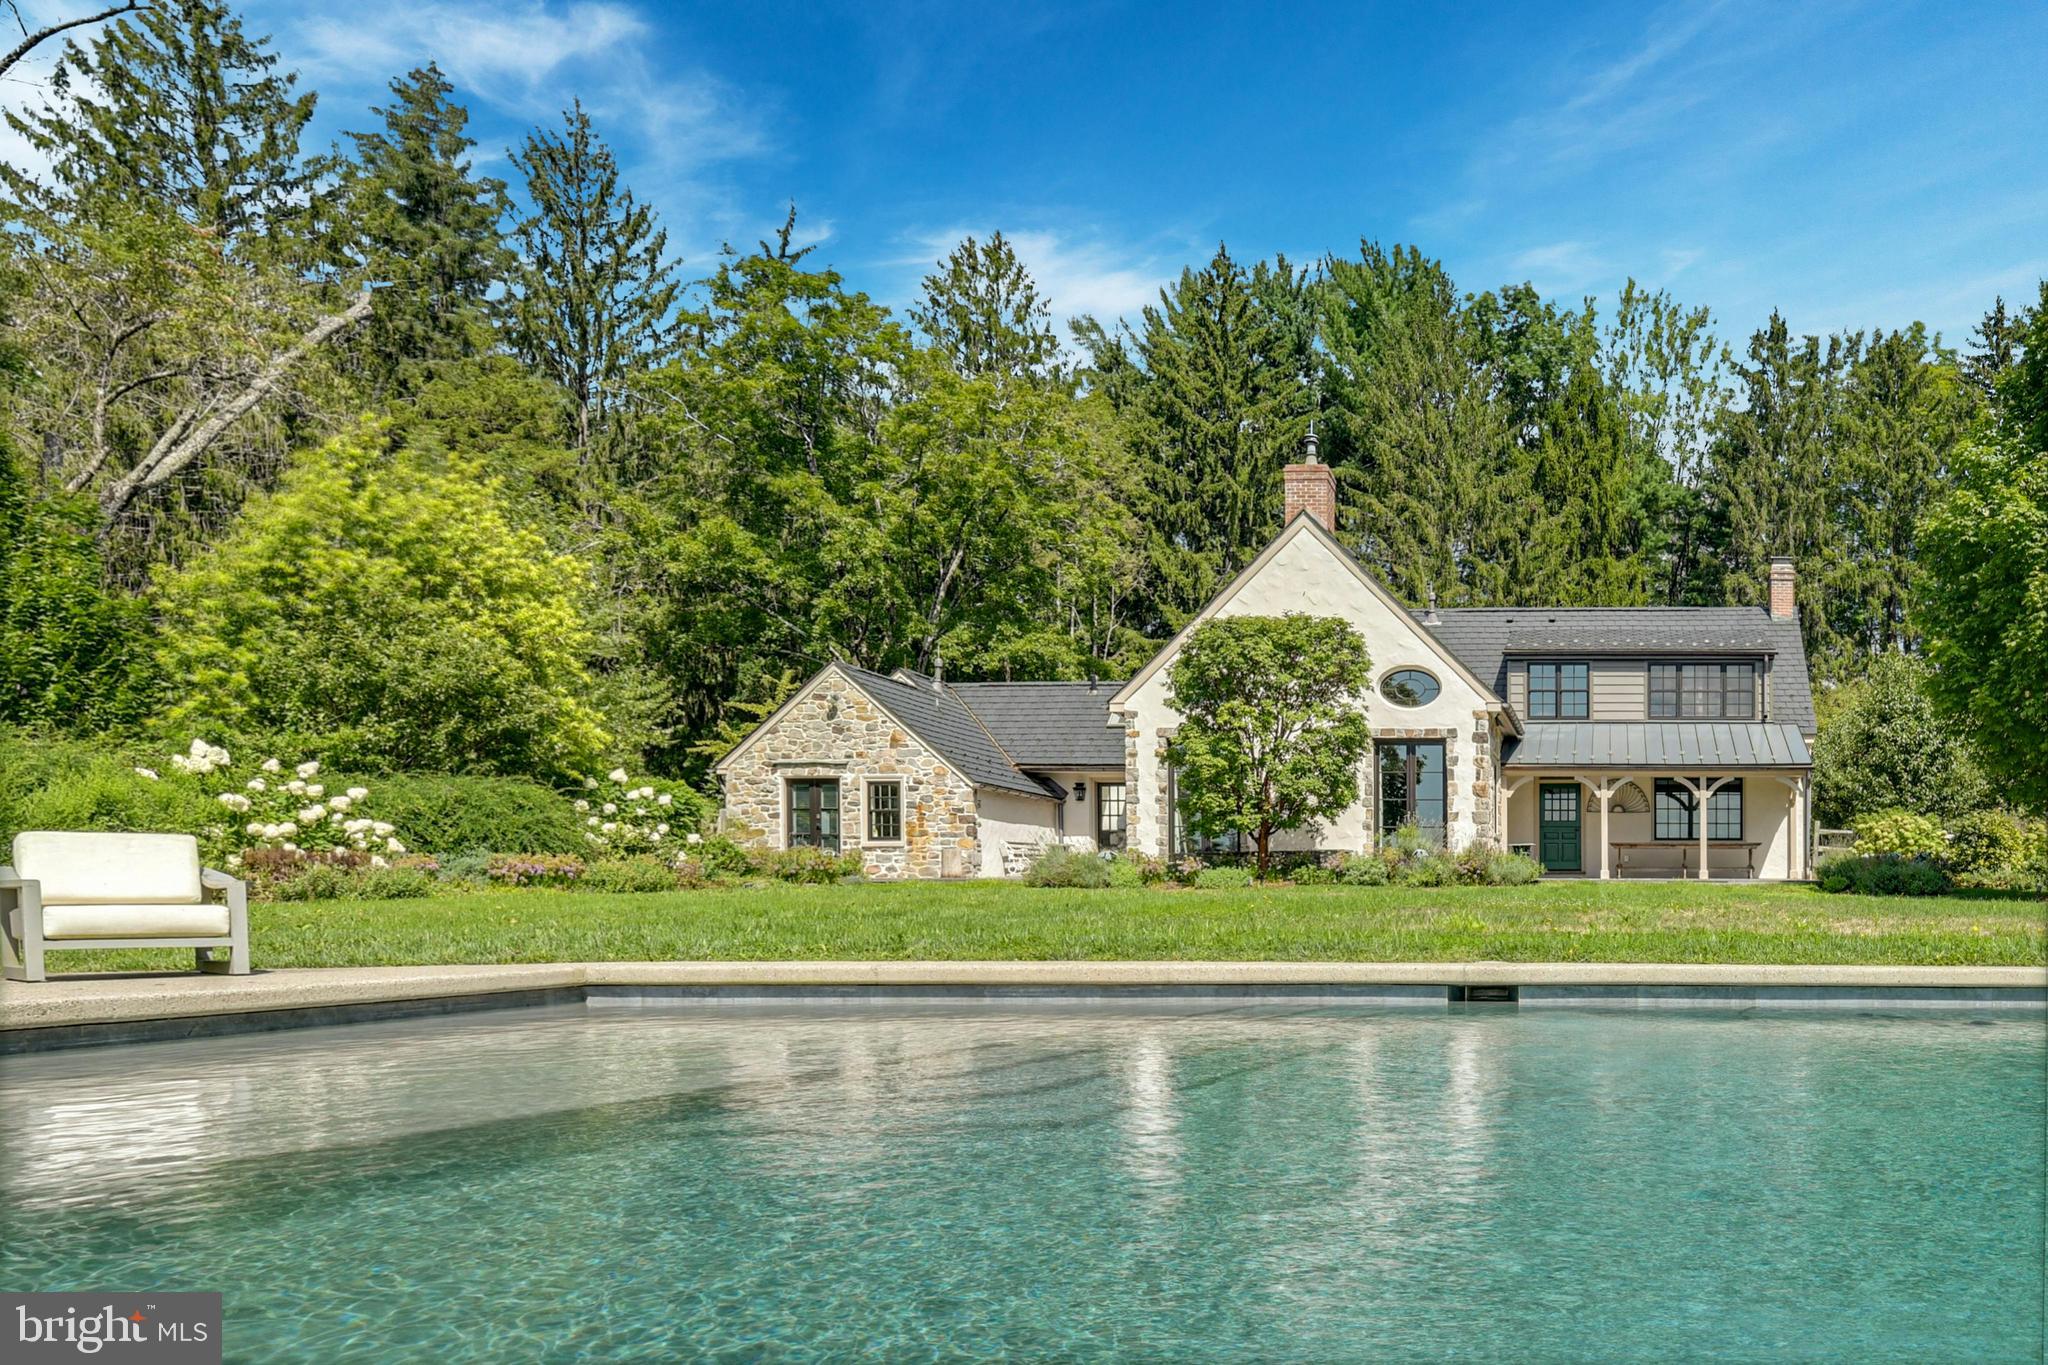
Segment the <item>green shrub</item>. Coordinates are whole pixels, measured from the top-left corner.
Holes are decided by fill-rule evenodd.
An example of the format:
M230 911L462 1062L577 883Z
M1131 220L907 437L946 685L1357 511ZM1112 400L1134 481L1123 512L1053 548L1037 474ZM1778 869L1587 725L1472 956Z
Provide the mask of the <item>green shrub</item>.
M1984 810L1962 816L1952 825L1946 859L1952 868L1966 873L1997 873L2019 869L2029 861L2033 842L2029 826L2018 817L2004 811Z
M1137 869L1142 885L1157 885L1169 879L1169 871L1166 860L1128 849L1119 855L1118 861L1125 863Z
M1389 880L1389 870L1387 860L1376 853L1366 852L1362 853L1345 853L1338 867L1338 878L1344 885L1361 886L1385 886Z
M1823 859L1816 869L1816 882L1825 892L1899 896L1942 895L1953 889L1953 883L1944 868L1931 858L1882 854L1871 856L1854 853L1838 853Z
M414 849L443 856L471 851L568 855L582 853L586 846L582 822L568 798L539 783L521 778L421 774L392 775L374 781L375 804L380 816L397 827Z
M232 825L233 816L192 783L150 778L121 758L101 755L51 778L47 784L23 796L16 807L16 833L21 829L122 832L176 832L199 835L204 862L220 868L240 846L239 832Z
M1197 889L1210 890L1243 889L1251 886L1254 879L1250 868L1236 866L1205 867L1195 873L1192 884Z
M356 882L356 875L352 870L327 861L306 862L286 879L277 882L268 890L268 899L287 902L329 900L347 898Z
M435 859L437 877L442 882L473 886L486 885L490 880L489 866L493 855L485 849L472 849L459 853L442 855Z
M862 867L859 855L850 853L835 855L818 848L799 847L785 850L757 852L753 859L753 870L756 874L787 882L807 884L830 884L861 875Z
M1118 857L1104 861L1108 874L1108 884L1113 887L1125 889L1139 888L1146 884L1142 869L1133 861L1127 858Z
M1110 865L1097 855L1077 851L1058 844L1049 844L1042 849L1024 875L1024 884L1036 887L1069 887L1098 888L1113 885Z
M486 862L486 875L493 884L521 887L537 886L566 887L576 885L586 869L583 861L578 857L555 854L494 854Z
M725 835L711 835L690 848L690 857L700 865L702 875L707 879L714 880L742 877L752 874L754 867L754 852L735 840Z
M577 883L580 890L616 893L647 893L676 890L680 884L677 870L654 857L643 856L631 858L614 859L591 863Z
M1457 885L1462 880L1460 865L1457 857L1443 850L1437 850L1406 862L1401 869L1397 879L1403 885L1423 887L1441 887Z
M1484 871L1484 880L1488 885L1507 886L1525 885L1537 881L1543 870L1541 864L1530 856L1518 853L1494 851L1487 860Z
M1306 886L1335 884L1339 879L1336 869L1320 862L1311 862L1299 866L1289 874L1289 880L1296 885Z
M1856 837L1855 852L1867 856L1893 854L1908 857L1944 857L1947 853L1947 844L1939 820L1897 808L1858 818L1853 826Z

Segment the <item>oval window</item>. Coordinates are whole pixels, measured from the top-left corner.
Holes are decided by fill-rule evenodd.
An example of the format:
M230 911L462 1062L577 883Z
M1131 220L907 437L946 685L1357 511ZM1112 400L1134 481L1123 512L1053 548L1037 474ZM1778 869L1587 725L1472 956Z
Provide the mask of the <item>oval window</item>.
M1408 668L1392 671L1383 677L1380 687L1383 696L1397 705L1411 707L1423 706L1436 699L1441 691L1439 681L1429 673L1419 669Z

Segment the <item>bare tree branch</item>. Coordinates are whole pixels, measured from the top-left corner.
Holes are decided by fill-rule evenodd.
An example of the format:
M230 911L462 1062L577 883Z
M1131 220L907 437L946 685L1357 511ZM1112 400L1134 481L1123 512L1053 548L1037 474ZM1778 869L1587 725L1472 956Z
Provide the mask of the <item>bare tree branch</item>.
M133 468L107 488L100 498L104 523L113 525L141 491L161 485L202 455L225 430L278 388L292 367L329 339L369 315L374 295L364 290L346 310L323 319L290 348L273 358L241 391L225 401L217 393L179 416Z
M12 3L6 5L15 15L26 36L20 43L0 59L0 75L3 75L38 45L59 33L75 27L98 22L148 7L139 0L131 0L131 2L111 7L98 13L49 25L33 33L27 33L26 25L22 23L18 6Z

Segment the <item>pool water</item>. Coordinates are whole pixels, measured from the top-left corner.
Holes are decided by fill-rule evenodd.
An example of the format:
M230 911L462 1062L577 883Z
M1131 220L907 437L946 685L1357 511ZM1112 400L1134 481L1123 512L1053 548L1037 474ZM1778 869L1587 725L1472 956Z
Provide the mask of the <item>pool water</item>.
M2039 1360L2042 1354L2047 1026L2037 1013L1932 1016L1252 1007L561 1008L9 1058L0 1128L4 1284L15 1289L223 1289L229 1359L479 1361L648 1358L1663 1359Z

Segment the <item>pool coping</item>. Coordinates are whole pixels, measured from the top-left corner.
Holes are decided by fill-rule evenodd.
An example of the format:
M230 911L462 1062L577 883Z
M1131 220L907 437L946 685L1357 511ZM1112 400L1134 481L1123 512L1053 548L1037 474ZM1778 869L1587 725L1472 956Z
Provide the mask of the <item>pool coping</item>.
M2048 1010L2048 967L1993 967L1459 962L1385 963L1174 961L756 961L752 962L638 962L277 969L244 976L138 973L83 976L40 983L0 982L0 1052L280 1028L540 1003L647 1003L683 999L726 1001L969 1001L1008 998L1328 998L1425 1004L1460 999L1470 987L1509 987L1522 1005L2001 1006Z

